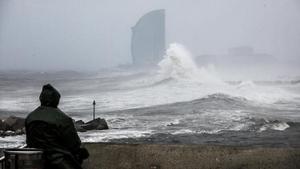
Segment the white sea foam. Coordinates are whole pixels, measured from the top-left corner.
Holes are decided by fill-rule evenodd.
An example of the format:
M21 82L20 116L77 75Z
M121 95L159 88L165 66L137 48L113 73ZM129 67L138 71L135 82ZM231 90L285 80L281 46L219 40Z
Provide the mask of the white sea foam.
M80 136L83 142L107 142L113 139L117 139L132 138L136 138L145 136L150 134L152 132L150 131L146 131L128 130L123 130L111 129L109 130L97 131L93 131L89 132L79 133Z
M254 82L250 81L243 81L235 87L231 85L231 89L230 89L228 94L235 96L242 97L252 101L256 101L262 103L268 103L268 104L277 102L283 100L292 100L297 96L293 93L289 92L286 90L277 86L276 86L256 85Z
M210 107L198 114L200 118L195 118L196 114L186 115L184 110L179 116L166 118L161 114L156 114L150 117L138 115L131 112L126 114L120 114L102 113L107 111L160 105L191 100L208 97L213 94L220 93L225 94L227 98L233 97L244 98L249 106L253 106L252 103L257 103L267 107L266 105L275 106L272 104L282 100L285 101L296 100L293 98L299 97L299 86L292 86L292 90L286 90L280 86L264 85L260 85L250 80L235 85L227 84L222 81L213 65L208 65L204 67L198 67L193 60L192 54L183 45L177 44L171 44L164 57L159 64L159 70L152 72L135 75L133 72L123 73L118 70L116 73L106 73L85 79L63 82L59 85L65 88L62 98L60 108L67 113L72 112L77 112L78 118L86 120L91 119L92 106L91 104L94 99L97 102L96 109L98 115L107 120L111 129L104 131L94 131L80 134L84 141L108 141L112 139L144 136L152 133L150 129L158 130L163 127L167 132L176 130L174 134L194 132L205 133L214 133L224 130L232 130L236 131L245 129L252 124L246 119L259 113L264 113L271 117L279 113L286 117L287 112L279 111L256 111L256 109L251 112L243 111L249 107L240 107L241 111L226 110L218 105ZM22 95L18 96L20 90L18 88L8 91L1 91L0 105L0 109L6 110L27 111L32 110L39 105L38 95L33 95L34 90L28 90L20 91ZM289 125L285 123L262 126L261 130L273 129L274 130L285 130ZM180 128L181 120L186 120L186 124L191 122L200 126L198 129L185 127ZM294 112L295 108L290 111L289 117L300 116ZM168 130L168 124L172 124L175 129ZM8 140L5 144L11 144ZM140 131L142 127L144 131ZM224 102L227 101L225 97Z
M283 131L290 127L287 123L283 122L278 122L280 123L275 123L267 124L263 125L259 130L259 132L265 131L269 129L274 130Z
M106 111L133 108L150 106L191 100L200 98L217 93L223 93L232 96L241 97L253 101L261 103L274 103L283 100L293 100L297 95L275 86L265 86L257 85L251 81L243 82L237 85L230 85L223 82L219 77L216 69L212 65L198 68L193 59L192 55L183 45L177 44L171 44L162 60L159 64L159 69L157 74L152 72L143 76L138 76L132 79L132 72L129 73L130 79L118 81L118 73L107 73L114 74L113 82L110 89L110 84L104 84L107 90L103 90L101 86L102 82L90 77L89 80L83 79L77 86L75 82L70 82L70 88L75 87L73 94L69 95L63 95L60 106L63 110L71 112L82 112L91 111L91 102L96 99L97 105L102 111ZM0 98L0 109L4 110L23 111L21 110L29 111L39 105L38 96L33 96L32 93L26 93L22 92L22 95L30 95L25 97L10 97ZM121 79L126 79L126 73L120 72ZM80 91L81 85L84 91ZM166 79L171 79L171 81L166 81ZM67 87L66 91L71 90ZM85 89L89 89L87 92ZM17 89L16 93L19 93Z
M19 136L14 136L0 137L0 148L12 148L19 147L25 144L25 135L17 135Z
M169 126L176 125L180 124L180 119L175 119L171 121L166 121L166 126Z
M178 130L172 133L173 134L175 135L180 134L188 134L195 133L197 132L190 129L181 129L179 130Z
M291 100L295 97L293 93L287 91L277 86L265 86L257 85L253 82L251 80L242 82L237 85L230 85L225 83L218 77L214 66L210 66L198 68L194 62L191 54L183 45L177 44L171 44L166 53L163 59L159 64L159 68L158 75L152 72L124 82L122 81L119 85L121 90L110 90L99 92L94 92L89 94L75 95L69 98L66 98L63 107L68 110L73 110L76 106L78 112L78 107L85 107L90 104L92 98L96 100L102 111L118 110L123 109L143 107L173 103L175 102L188 101L205 97L217 93L223 93L232 96L242 98L262 104L271 104L283 100Z
M249 80L247 81L243 81L239 84L238 84L237 88L240 89L244 89L255 88L256 86L253 81Z
M39 103L38 103L37 99L32 98L28 97L19 97L15 98L11 98L1 99L0 102L0 109L4 110L15 111L28 111L32 109L32 107L36 107Z
M170 44L169 48L167 49L166 54L163 59L163 60L158 63L160 64L158 64L160 68L159 73L164 79L173 78L171 79L182 80L189 80L201 83L222 83L222 80L215 74L215 71L211 71L215 68L214 67L209 65L210 69L208 69L204 67L198 68L193 59L193 57L191 53L182 45L177 43L172 43L174 44Z
M217 129L213 130L201 130L196 132L196 133L201 134L215 134L221 131L220 129Z

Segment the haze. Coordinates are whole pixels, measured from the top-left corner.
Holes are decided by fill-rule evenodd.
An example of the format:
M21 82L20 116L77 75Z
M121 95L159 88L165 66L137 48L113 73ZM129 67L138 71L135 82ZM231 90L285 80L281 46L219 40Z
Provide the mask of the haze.
M123 64L131 64L130 46L131 36L131 29L140 17L151 10L160 9L166 9L166 35L167 44L174 42L180 43L187 47L195 56L210 55L226 55L229 48L244 46L252 47L256 52L268 54L276 61L276 65L281 64L285 68L295 72L300 65L300 1L296 0L175 0L153 0L149 1L143 0L91 0L87 1L79 0L28 0L24 1L16 0L0 0L0 70L7 70L89 70L96 71L102 68L113 67Z

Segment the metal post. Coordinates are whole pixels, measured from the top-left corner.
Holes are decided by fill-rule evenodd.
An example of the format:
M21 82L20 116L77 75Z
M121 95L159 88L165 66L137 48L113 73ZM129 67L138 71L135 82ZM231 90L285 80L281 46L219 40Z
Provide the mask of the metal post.
M95 120L95 107L96 103L94 99L93 104L93 120Z

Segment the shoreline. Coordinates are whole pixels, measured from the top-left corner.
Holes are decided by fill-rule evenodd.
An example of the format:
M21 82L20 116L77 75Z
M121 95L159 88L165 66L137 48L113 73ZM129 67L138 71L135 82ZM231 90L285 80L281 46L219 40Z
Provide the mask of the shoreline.
M113 139L109 142L120 144L128 143L126 144L160 144L195 145L210 145L231 146L254 147L282 148L300 148L300 123L295 123L285 130L281 131L275 130L268 130L260 132L252 131L225 131L215 134L201 133L203 134L191 133L179 134L175 135L168 133L161 133L153 134L148 136L133 138L129 138Z
M118 138L106 140L97 139L97 133L101 135L102 130L91 130L87 135L83 135L87 132L82 132L80 136L83 143L88 143L119 144L165 144L188 145L209 145L232 146L252 147L285 148L300 148L300 123L295 123L283 131L273 130L268 130L260 132L252 131L223 131L219 133L214 134L202 133L188 133L176 134L176 135L168 133L155 133L148 135L138 137ZM5 144L5 138L4 136L0 142L0 148L2 148L1 143ZM12 143L15 137L10 137L7 141ZM25 137L25 135L20 135L17 137ZM95 140L92 138L95 137Z

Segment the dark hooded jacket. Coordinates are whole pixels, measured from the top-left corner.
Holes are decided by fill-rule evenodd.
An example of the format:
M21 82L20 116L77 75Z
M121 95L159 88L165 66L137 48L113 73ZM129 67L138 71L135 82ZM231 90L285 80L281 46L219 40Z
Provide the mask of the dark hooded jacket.
M76 130L72 119L64 113L57 107L60 99L60 95L58 91L53 87L49 84L43 86L43 88L39 98L41 102L41 106L40 106L28 115L25 122L26 132L26 142L28 147L39 148L43 149L44 151L46 166L53 166L49 168L52 168L56 166L54 165L58 165L65 161L67 161L74 166L68 168L81 168L80 165L83 159L80 156L81 147L80 149L81 142Z

